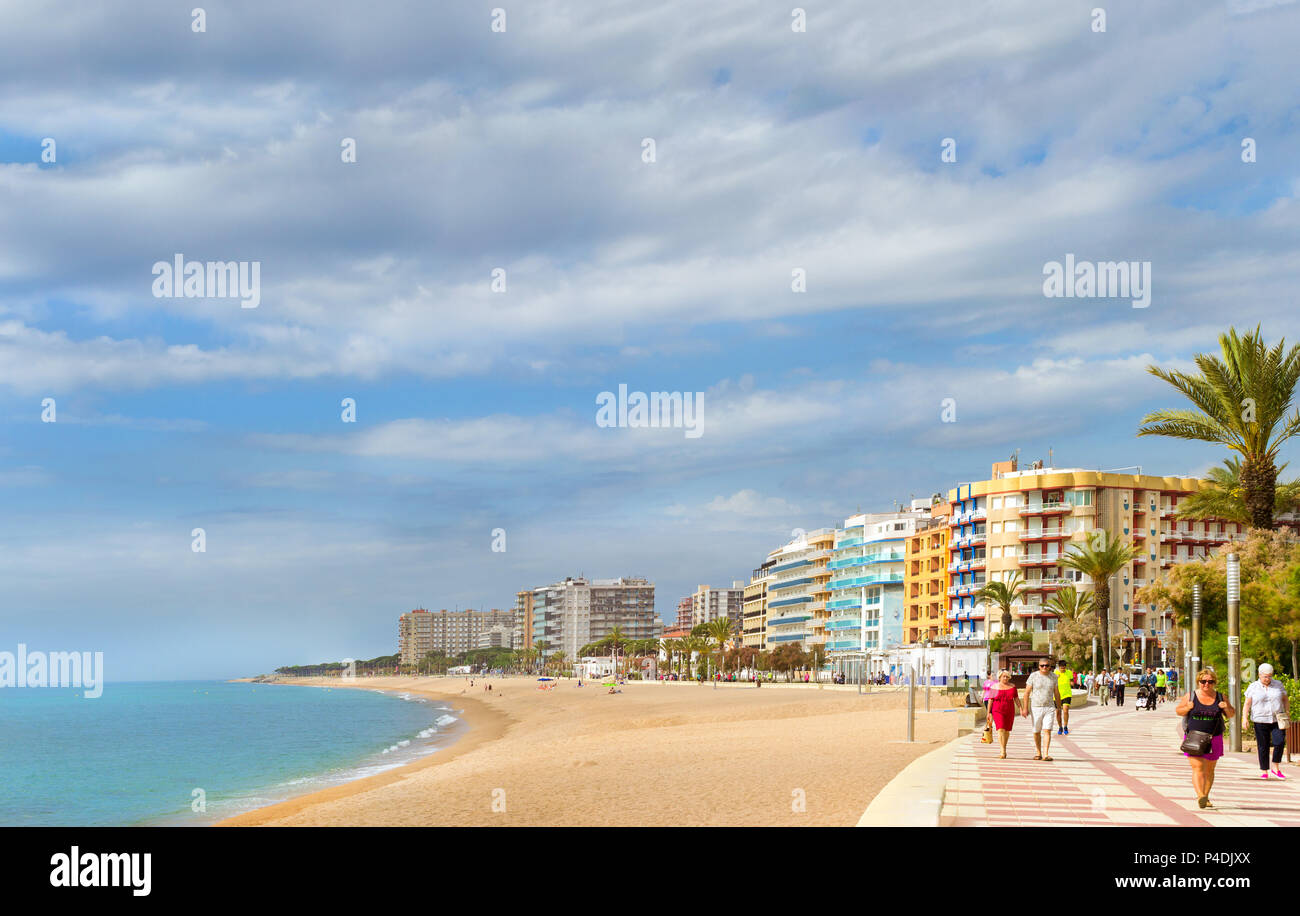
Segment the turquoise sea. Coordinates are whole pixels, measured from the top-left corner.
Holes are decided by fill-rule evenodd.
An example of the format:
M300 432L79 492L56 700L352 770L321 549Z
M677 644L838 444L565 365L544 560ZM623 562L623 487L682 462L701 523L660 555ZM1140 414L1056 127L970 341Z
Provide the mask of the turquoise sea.
M0 688L0 825L62 826L203 825L250 809L389 769L446 746L463 726L448 706L394 690L390 692L207 681L106 684L101 698L85 699L79 689ZM207 810L195 812L196 789L202 790Z

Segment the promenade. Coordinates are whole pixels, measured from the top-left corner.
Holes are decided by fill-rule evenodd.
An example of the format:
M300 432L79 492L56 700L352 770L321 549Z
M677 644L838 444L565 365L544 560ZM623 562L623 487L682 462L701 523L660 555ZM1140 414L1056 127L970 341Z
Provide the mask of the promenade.
M1070 736L1052 735L1051 762L1033 760L1034 747L1028 719L1017 718L1005 760L998 759L999 744L981 745L979 732L961 740L949 767L939 826L1300 826L1300 765L1281 764L1288 780L1260 780L1255 753L1226 754L1218 763L1211 799L1216 808L1200 810L1192 793L1190 766L1177 749L1181 737L1172 702L1153 711L1135 710L1131 700L1123 707L1090 705L1072 712Z

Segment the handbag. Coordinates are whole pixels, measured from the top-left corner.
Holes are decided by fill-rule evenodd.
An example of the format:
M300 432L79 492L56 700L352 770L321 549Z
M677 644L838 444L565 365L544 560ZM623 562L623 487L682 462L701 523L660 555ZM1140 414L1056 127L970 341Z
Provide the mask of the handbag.
M983 730L981 738L981 743L987 744L991 744L993 740L993 733L991 719L986 719L986 723Z
M1209 732L1190 729L1191 716L1190 711L1184 718L1184 737L1179 750L1190 756L1204 756L1210 752L1214 735ZM1195 702L1194 692L1189 692L1189 698ZM1216 704L1220 699L1221 695L1216 692Z

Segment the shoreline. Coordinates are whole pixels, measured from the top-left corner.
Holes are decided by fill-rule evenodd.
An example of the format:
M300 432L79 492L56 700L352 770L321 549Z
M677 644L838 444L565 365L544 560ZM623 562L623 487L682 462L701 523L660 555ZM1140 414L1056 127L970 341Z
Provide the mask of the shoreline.
M339 678L275 678L256 682L274 686L298 686L373 690L383 693L402 690L450 705L456 712L463 731L451 743L416 759L380 773L310 792L217 821L209 825L215 827L262 826L268 822L295 815L313 806L349 797L399 782L425 769L448 761L504 734L511 720L508 715L467 694L438 692L423 685L344 683ZM232 683L255 682L253 678L230 679Z
M460 677L403 677L342 685L337 678L293 678L275 683L409 692L460 708L467 731L450 746L386 772L306 794L219 821L215 826L854 826L877 794L912 761L955 737L958 717L943 709L917 714L915 743L905 743L906 696L904 691L858 696L854 687L818 689L813 685L755 689L745 684L710 686L628 683L617 696L601 688L562 680L554 690L539 690L533 678L477 679L470 690ZM494 693L477 696L489 681Z

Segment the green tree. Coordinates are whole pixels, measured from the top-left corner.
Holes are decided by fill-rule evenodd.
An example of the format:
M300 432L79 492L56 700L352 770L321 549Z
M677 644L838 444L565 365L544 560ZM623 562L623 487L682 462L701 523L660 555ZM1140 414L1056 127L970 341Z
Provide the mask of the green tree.
M1098 632L1106 653L1106 665L1110 665L1109 615L1110 611L1110 579L1141 552L1130 542L1118 537L1103 529L1089 534L1086 544L1073 544L1070 551L1061 557L1061 565L1067 568L1077 570L1090 578L1093 586L1093 610L1096 618Z
M1195 492L1181 501L1177 509L1178 516L1193 519L1223 519L1249 525L1252 520L1245 499L1245 491L1241 479L1242 461L1235 456L1224 461L1222 467L1211 468L1205 475L1212 486ZM1295 511L1300 502L1300 479L1275 485L1274 517ZM1277 468L1279 476L1287 465L1283 464Z
M730 617L720 617L706 623L705 628L707 638L716 649L720 659L725 650L726 642L731 638L732 623ZM708 675L712 677L712 670Z
M1024 586L1019 572L1015 572L1005 581L989 581L974 594L973 601L977 605L982 603L996 607L1001 611L1001 628L1004 633L1012 630L1012 608L1020 599L1024 591Z
M1276 462L1280 445L1300 432L1300 411L1292 411L1296 384L1300 379L1300 344L1287 349L1283 340L1269 349L1258 327L1252 332L1240 336L1234 327L1219 337L1221 357L1202 353L1193 357L1200 373L1185 373L1148 365L1148 372L1172 385L1192 403L1193 408L1157 410L1146 415L1137 435L1156 435L1221 444L1238 453L1242 462L1238 476L1251 527L1265 530L1274 528L1278 470Z
M1044 602L1044 608L1056 614L1059 619L1063 620L1074 619L1092 613L1095 600L1093 594L1087 591L1081 592L1071 585L1061 588L1048 600Z

